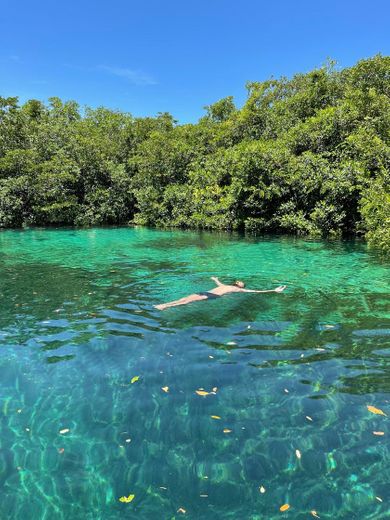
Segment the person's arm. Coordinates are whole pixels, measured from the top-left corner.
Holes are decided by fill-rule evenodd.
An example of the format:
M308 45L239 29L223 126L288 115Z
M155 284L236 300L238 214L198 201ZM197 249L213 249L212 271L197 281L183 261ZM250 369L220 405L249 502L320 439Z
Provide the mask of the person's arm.
M274 292L279 293L283 292L286 288L286 286L280 286L275 289L271 290L258 290L242 289L241 292L254 293L270 293Z
M217 284L215 285L220 286L225 285L219 281L218 277L211 277L211 281L212 280Z

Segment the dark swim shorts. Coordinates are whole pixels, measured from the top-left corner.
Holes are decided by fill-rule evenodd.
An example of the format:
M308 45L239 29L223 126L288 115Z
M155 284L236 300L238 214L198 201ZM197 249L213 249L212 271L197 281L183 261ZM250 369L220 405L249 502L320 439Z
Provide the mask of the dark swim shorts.
M209 299L213 299L221 297L220 296L210 292L205 291L207 292L204 292L196 293L201 296L205 296Z

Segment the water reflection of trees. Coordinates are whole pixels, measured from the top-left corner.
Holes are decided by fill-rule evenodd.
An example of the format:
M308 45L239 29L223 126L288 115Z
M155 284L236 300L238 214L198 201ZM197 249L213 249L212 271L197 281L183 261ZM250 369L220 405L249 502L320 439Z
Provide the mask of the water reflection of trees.
M383 303L383 294L376 294L363 289L357 288L354 295L344 295L341 288L339 293L328 295L319 291L314 297L306 293L304 297L306 310L298 319L299 326L294 337L286 340L281 348L287 351L295 350L305 355L285 360L288 365L297 365L332 362L339 362L344 372L346 370L352 375L340 374L335 383L322 386L324 390L361 394L390 391L390 321L387 317ZM288 307L284 313L285 319L292 319L294 310ZM278 364L281 360L269 360L263 367L272 367ZM365 372L355 375L351 374L357 370Z
M335 381L323 388L357 394L390 391L390 366L388 354L390 345L390 326L384 294L357 287L353 294L347 294L342 286L337 292L329 292L325 289L309 291L297 288L280 295L233 295L216 301L204 302L160 313L152 309L158 292L155 282L161 278L161 272L175 274L186 266L177 264L177 260L149 260L132 264L123 260L95 271L46 263L5 264L0 281L0 344L29 345L49 352L73 345L87 344L98 335L141 340L148 334L168 333L188 336L215 349L278 352L276 359L249 360L251 365L263 369L272 368L284 364L292 366L312 365L337 362L343 370ZM73 359L74 351L53 353L50 362ZM61 332L70 330L76 331L73 339Z

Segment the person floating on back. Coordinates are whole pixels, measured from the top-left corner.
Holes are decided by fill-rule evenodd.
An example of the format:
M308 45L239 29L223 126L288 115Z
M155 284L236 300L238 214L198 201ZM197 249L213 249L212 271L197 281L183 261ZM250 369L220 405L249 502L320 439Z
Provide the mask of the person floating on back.
M287 286L280 286L272 290L257 290L245 289L245 284L241 281L237 281L232 285L222 284L217 277L210 277L215 282L217 286L209 291L192 294L183 298L163 304L155 305L154 307L159 310L163 310L172 307L189 304L198 301L212 299L220 297L230 293L273 293L271 292L281 293Z

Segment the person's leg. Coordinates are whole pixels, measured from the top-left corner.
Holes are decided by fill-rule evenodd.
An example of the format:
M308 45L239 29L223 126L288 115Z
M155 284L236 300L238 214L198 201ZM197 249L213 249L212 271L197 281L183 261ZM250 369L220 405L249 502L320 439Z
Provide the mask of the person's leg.
M155 305L154 307L159 310L163 310L167 308L183 305L185 305L193 302L202 300L207 299L207 295L193 294L175 301L169 302L165 304Z

